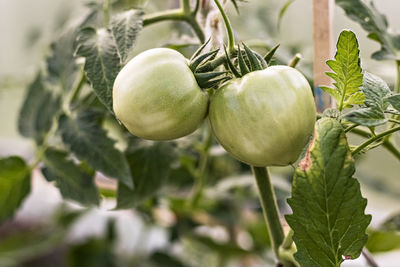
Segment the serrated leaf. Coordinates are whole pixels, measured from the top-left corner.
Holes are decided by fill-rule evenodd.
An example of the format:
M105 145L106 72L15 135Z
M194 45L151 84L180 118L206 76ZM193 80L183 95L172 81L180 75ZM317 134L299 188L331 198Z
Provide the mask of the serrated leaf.
M370 73L366 72L365 71L363 81L363 85L362 89L364 93L366 98L365 103L366 106L371 107L378 107L382 110L385 110L387 107L386 102L385 104L384 98L391 94L391 91L385 81L384 81L379 77Z
M134 45L136 40L139 33L142 29L143 23L143 16L144 12L141 10L132 10L134 9L117 14L117 15L112 18L111 23L111 30L114 37L116 41L117 46L122 62L125 62L128 56L131 49Z
M25 137L36 137L36 130L35 123L37 115L41 107L41 102L43 97L46 93L43 83L41 74L39 72L36 76L34 81L29 85L25 99L23 103L19 114L18 125L18 129L20 134Z
M343 261L343 257L355 259L359 256L363 247L367 241L366 229L370 222L372 216L364 214L367 200L362 197L358 181L352 177L355 171L354 162L347 142L345 133L341 125L336 119L322 118L317 122L313 141L310 144L306 155L299 164L294 175L292 190L292 197L287 200L294 213L286 216L286 220L294 232L293 239L297 248L295 258L301 266L314 267L338 267Z
M18 121L18 129L21 135L25 137L34 138L38 144L42 143L44 135L50 130L52 124L53 116L57 113L61 106L61 102L59 96L54 96L50 91L46 90L40 72L29 87L20 111Z
M385 98L384 100L392 105L393 108L400 112L400 94L395 94L397 95L392 95Z
M324 86L322 86L318 87L321 89L332 96L335 99L336 103L340 102L341 96L338 90L337 89Z
M386 123L387 119L385 118L385 114L380 109L371 107L366 107L368 108L361 108L350 112L345 115L344 118L349 121L365 126L369 127L378 126Z
M348 17L361 25L363 29L367 31L369 38L380 43L381 45L381 49L373 53L372 58L379 60L384 60L388 59L393 60L400 60L398 52L400 48L400 36L389 33L388 28L388 23L386 17L376 9L372 1L367 2L360 0L336 0L335 3L343 9Z
M93 173L88 173L85 169L68 159L68 155L66 152L58 150L52 148L48 148L45 153L44 161L46 166L42 170L43 175L45 176L47 180L56 182L56 186L58 187L63 198L74 200L86 205L98 205L99 201L99 196L96 186L95 188Z
M358 42L356 37L353 31L343 30L340 35L337 44L337 50L335 56L335 60L328 60L327 65L331 68L333 72L327 72L326 74L336 81L332 84L334 85L337 93L331 95L337 100L337 106L340 111L345 107L350 107L353 105L362 103L362 92L360 88L363 83L363 76L361 72L359 53ZM322 89L329 93L330 91L325 87ZM357 94L357 97L352 95Z
M133 185L128 163L123 153L114 147L115 141L108 137L105 130L101 127L100 120L100 115L98 112L91 110L83 110L72 116L62 115L59 120L59 129L63 141L72 153L74 153L80 160L85 161L94 169L101 172L105 175L116 179L131 188Z
M102 29L86 28L81 30L77 38L77 49L76 51L77 55L84 57L85 61L84 69L88 79L90 82L99 100L113 113L112 102L112 94L113 84L116 77L121 68L121 59L118 52L117 45L110 30Z
M117 198L117 208L129 208L139 204L147 199L156 195L168 181L170 170L170 165L178 158L174 151L174 147L171 142L146 142L146 145L141 146L127 152L127 157L132 174L134 189L130 189L123 184L119 183Z
M77 34L77 30L75 29L70 29L64 33L55 41L51 45L51 54L46 60L47 64L47 68L50 80L55 84L57 83L61 84L62 91L67 91L71 89L75 80L77 76L77 69L76 59L74 56L74 47Z
M0 159L0 223L6 219L12 216L18 208L19 208L23 201L28 195L30 191L30 170L23 159L19 157L13 156L6 158Z

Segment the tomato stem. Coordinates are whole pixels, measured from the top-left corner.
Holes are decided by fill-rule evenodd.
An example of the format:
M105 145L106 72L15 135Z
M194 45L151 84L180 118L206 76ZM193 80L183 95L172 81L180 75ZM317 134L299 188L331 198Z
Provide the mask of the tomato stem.
M212 143L212 132L209 126L207 124L206 127L205 134L203 142L204 147L202 148L198 170L196 173L196 179L193 191L191 203L191 207L193 208L197 206L199 201L200 200L202 196L206 178L206 173L210 155L210 150Z
M189 14L191 12L190 7L190 1L188 0L181 0L181 6L184 14Z
M228 18L222 6L218 0L214 0L214 1L218 8L223 18L225 26L227 31L228 39L228 46L229 52L233 53L234 51L234 39L232 27Z
M180 7L179 9L173 9L165 11L156 12L145 16L143 22L143 26L145 27L152 24L160 22L169 20L176 21L183 21L189 24L201 43L204 43L205 39L205 36L203 31L201 27L197 21L195 17L195 14L189 10L189 13L185 13Z
M302 58L301 54L300 53L296 53L294 57L291 60L289 64L290 67L295 68L299 62Z
M268 170L267 168L263 167L257 167L251 166L253 173L254 174L259 192L259 197L261 204L268 232L271 239L271 244L274 252L277 258L279 258L279 248L283 242L284 238L284 234L282 226L280 221L280 217L275 195Z
M389 135L397 131L400 131L400 126L393 128L391 128L385 131L370 138L360 145L353 150L352 153L353 156L359 153L360 152L369 145L376 141L377 141L388 135ZM385 140L383 144L386 144L384 143L389 141L387 140ZM400 160L400 157L399 158Z
M394 145L390 140L384 140L384 143L383 141L382 146L386 149L395 157L399 160L400 160L400 152ZM350 132L357 135L365 138L369 138L370 137L370 133L362 129L354 128L355 129L351 129Z

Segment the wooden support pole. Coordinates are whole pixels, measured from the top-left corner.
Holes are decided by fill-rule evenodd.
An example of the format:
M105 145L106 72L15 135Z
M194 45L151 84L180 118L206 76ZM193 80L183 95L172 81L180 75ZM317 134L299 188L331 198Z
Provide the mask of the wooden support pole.
M333 22L334 0L313 0L313 27L314 31L313 35L314 51L314 91L316 107L318 112L322 112L327 108L331 107L334 104L332 98L326 93L320 89L320 86L331 86L332 82L331 78L324 74L326 71L330 71L330 68L326 65L326 61L333 58L334 49L333 34Z

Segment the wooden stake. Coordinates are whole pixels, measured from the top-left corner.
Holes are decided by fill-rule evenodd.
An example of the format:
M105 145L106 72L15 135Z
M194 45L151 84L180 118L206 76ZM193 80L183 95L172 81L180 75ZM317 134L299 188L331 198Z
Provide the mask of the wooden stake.
M334 104L332 98L326 93L320 89L320 86L331 86L332 82L331 78L324 74L326 71L330 71L330 68L326 65L326 61L333 58L334 47L333 42L333 20L334 0L313 0L313 26L314 32L313 36L314 46L314 91L316 107L318 112L323 112L325 109L330 107Z

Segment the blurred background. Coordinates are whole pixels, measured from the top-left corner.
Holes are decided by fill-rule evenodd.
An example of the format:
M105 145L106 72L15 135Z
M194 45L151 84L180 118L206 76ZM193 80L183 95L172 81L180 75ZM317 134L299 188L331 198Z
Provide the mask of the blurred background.
M273 266L270 252L262 248L268 247L267 237L260 214L253 218L254 213L242 214L253 225L246 230L222 227L219 223L209 223L208 218L198 219L191 229L196 233L196 237L189 235L182 237L178 245L172 242L177 220L175 214L161 204L153 211L151 219L143 215L140 210L126 210L114 211L115 199L104 197L100 207L87 209L75 203L63 201L57 188L42 178L39 171L34 171L32 192L14 218L0 226L0 266L250 266ZM59 36L66 24L81 16L86 10L84 0L0 0L0 156L19 155L28 161L33 159L34 143L19 136L17 128L17 117L27 86L34 77L38 68L43 65L45 56L49 54L49 44ZM230 4L228 10L238 40L251 40L254 44L260 41L270 44L281 43L282 48L277 52L281 59L288 60L297 52L304 56L298 67L306 74L312 73L312 0L296 0L288 9L278 30L277 24L279 12L283 5L281 0L249 0L248 3L240 3L240 17ZM400 163L384 149L377 148L362 157L357 163L357 176L362 186L362 193L368 200L367 213L373 215L371 229L377 228L391 216L400 213ZM258 205L249 170L228 157L220 147L214 145L212 152L214 157L213 166L223 174L226 168L230 168L227 179L222 179L207 189L208 196L230 192L236 196L235 201L227 197L226 210L222 204L215 212L221 220L227 220L236 213L230 213L233 204L237 210L245 202L252 207ZM396 77L395 64L391 61L376 61L370 58L371 53L379 49L379 44L366 38L366 32L357 24L346 17L342 9L336 7L334 24L335 30L335 40L342 29L352 29L359 39L362 68L382 77L393 87ZM146 27L140 35L132 56L146 49L174 43L178 39L180 30L186 28L179 23L167 22ZM377 238L388 238L388 248L375 248L375 259L383 266L400 266L400 239L398 231L390 237L383 234ZM290 195L290 175L293 170L289 168L273 168L273 180L278 192L278 199L283 212L289 212L284 200ZM377 9L386 15L393 31L400 32L399 0L380 0L375 2ZM145 7L146 13L178 6L178 0L150 0ZM346 262L343 266L367 266L361 257L359 260ZM229 230L235 231L236 246L226 246L231 234ZM220 254L234 255L225 259L221 264ZM350 141L359 144L360 139L354 136ZM238 260L234 257L238 255L247 255ZM246 189L238 189L239 185ZM245 201L247 196L251 201Z

